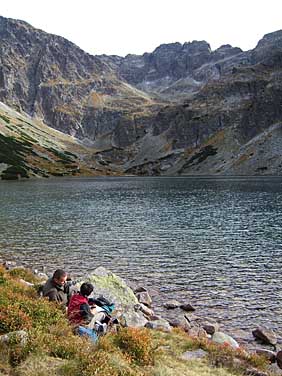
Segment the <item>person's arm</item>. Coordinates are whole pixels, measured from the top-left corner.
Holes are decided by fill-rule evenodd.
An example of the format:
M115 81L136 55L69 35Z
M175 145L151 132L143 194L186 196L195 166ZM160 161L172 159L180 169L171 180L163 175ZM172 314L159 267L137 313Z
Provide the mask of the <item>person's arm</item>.
M58 298L58 295L55 289L53 289L49 291L46 295L49 299L49 301L53 301L57 303L61 303L60 302Z
M89 305L90 304L85 303L80 305L80 312L83 319L88 323L89 323L94 316L91 311L91 309Z

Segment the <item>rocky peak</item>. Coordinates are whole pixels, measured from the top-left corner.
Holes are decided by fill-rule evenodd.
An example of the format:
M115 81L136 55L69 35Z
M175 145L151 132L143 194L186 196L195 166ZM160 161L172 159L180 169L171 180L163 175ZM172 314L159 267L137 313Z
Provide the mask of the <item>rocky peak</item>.
M211 49L209 44L205 41L195 41L195 40L191 42L185 42L182 47L182 50L186 52L188 54L206 53L211 53Z
M219 48L212 52L212 57L213 61L215 61L227 58L228 57L234 56L243 52L240 48L236 47L232 47L230 44L226 44L219 47Z
M265 47L263 46L269 45L273 45L273 44L277 45L281 45L282 43L282 30L280 30L264 35L263 37L258 43L256 48Z
M254 64L260 63L267 66L272 67L282 67L282 30L280 30L275 32L267 34L259 41L255 49L251 52L252 60Z

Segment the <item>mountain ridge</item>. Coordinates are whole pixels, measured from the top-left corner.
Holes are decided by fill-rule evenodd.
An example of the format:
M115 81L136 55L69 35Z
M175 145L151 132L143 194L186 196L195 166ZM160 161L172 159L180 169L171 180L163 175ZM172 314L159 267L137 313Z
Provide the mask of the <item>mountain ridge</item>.
M212 52L206 41L165 44L158 47L151 53L123 57L101 55L92 56L64 38L48 34L23 22L0 17L0 101L11 107L43 121L49 126L77 138L89 148L89 159L101 161L113 172L148 175L207 174L281 174L280 163L272 163L275 158L280 161L282 152L275 147L277 154L273 155L273 144L265 145L265 151L243 158L240 154L252 140L268 131L280 137L277 126L282 120L282 30L267 34L258 42L255 49L243 52L240 48L224 45ZM240 160L237 166L229 159Z

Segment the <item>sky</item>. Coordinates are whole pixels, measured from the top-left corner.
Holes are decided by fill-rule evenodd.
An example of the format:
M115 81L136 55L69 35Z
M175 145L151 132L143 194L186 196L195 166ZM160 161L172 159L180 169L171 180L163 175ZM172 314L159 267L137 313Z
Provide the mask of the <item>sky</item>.
M171 0L47 0L2 0L0 4L0 16L24 20L33 26L42 30L65 37L89 53L125 56L130 53L135 54L141 54L152 51L161 44L177 42L183 43L195 40L206 40L213 50L224 44L229 44L247 50L254 48L259 40L267 33L282 29L282 0Z

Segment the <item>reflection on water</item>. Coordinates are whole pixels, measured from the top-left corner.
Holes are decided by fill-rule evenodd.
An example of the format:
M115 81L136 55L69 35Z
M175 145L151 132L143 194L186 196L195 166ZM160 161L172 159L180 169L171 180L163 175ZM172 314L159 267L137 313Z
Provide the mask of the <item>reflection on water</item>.
M35 267L46 264L50 272L57 267L64 267L75 275L83 275L101 264L122 276L148 286L153 286L159 290L159 299L179 298L193 303L201 314L215 318L225 326L233 328L249 328L258 322L282 331L282 310L281 301L282 293L280 268L282 255L282 178L222 178L218 179L202 178L101 178L97 179L61 179L20 182L0 182L0 256L9 259L15 258Z

